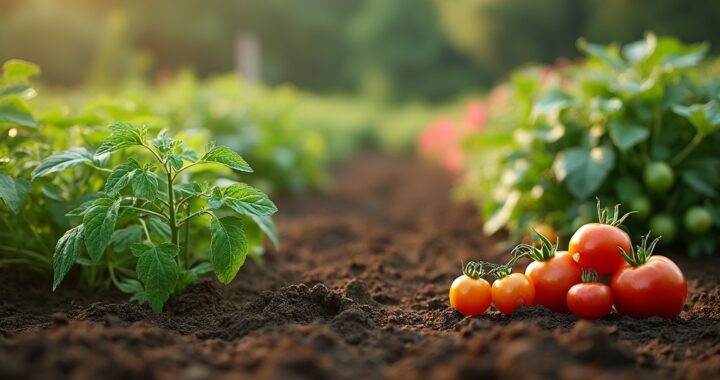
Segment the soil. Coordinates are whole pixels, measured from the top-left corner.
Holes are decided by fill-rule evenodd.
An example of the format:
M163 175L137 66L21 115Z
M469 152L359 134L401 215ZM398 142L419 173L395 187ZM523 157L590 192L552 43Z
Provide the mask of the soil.
M337 169L333 191L280 200L277 221L283 239L281 252L269 252L261 266L249 261L232 284L225 287L209 277L168 303L164 314L156 315L145 306L126 302L124 295L111 291L76 289L70 280L52 294L48 278L14 269L0 270L0 379L214 379L237 378L270 379L466 379L470 378L595 379L720 379L720 259L695 262L672 255L687 275L690 295L680 318L636 320L613 315L602 321L582 321L538 307L526 308L506 317L495 311L468 319L448 307L447 290L458 273L461 260L480 259L495 260L505 255L498 239L483 236L478 218L472 206L452 204L448 196L452 181L442 173L413 160L368 153Z

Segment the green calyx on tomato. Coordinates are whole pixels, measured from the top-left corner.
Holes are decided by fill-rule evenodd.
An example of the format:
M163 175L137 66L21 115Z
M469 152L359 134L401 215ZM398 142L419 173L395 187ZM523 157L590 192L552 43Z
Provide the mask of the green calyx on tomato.
M643 175L643 179L646 186L652 191L661 193L670 189L673 185L675 181L675 176L671 167L666 162L655 162L649 164L644 168Z
M478 262L470 261L463 267L462 272L466 276L472 279L476 280L480 278L486 274L484 267L486 263L484 262Z
M600 198L597 198L598 223L603 224L609 225L614 227L618 227L624 222L627 217L636 212L637 211L631 211L627 213L620 215L620 204L615 204L614 208L612 216L611 216L609 211L601 206Z
M528 244L520 244L513 249L513 254L517 255L517 254L521 253L531 258L532 260L541 262L551 260L555 255L558 247L557 242L554 244L545 236L536 230L532 229L540 241L540 247Z
M652 255L655 248L661 237L661 236L655 238L648 246L648 240L650 236L650 231L649 233L641 238L641 244L637 245L637 249L631 248L629 253L625 251L622 247L618 247L618 249L627 262L633 267L637 267L645 263L649 260Z
M594 283L598 282L598 277L597 272L587 269L582 269L581 279L582 283Z
M708 210L703 207L698 206L694 206L687 210L684 216L684 225L687 230L695 234L701 234L709 231L712 226L712 216Z

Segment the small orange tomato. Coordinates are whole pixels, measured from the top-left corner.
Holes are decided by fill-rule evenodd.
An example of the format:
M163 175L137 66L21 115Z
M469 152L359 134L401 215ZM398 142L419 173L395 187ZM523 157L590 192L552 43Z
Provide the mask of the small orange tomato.
M533 284L531 279L525 275L520 273L512 273L499 278L492 284L492 299L493 303L498 310L504 314L511 314L517 309L523 306L528 306L534 303L535 292Z
M492 301L491 296L491 286L487 281L481 278L473 278L465 274L463 274L456 279L452 284L449 293L449 297L451 306L459 311L466 316L471 316L483 313L488 309Z

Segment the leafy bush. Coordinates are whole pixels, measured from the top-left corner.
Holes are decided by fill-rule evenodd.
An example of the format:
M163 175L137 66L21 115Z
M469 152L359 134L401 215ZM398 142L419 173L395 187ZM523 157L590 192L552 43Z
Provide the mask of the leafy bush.
M647 230L648 226L663 237L664 244L676 241L687 245L687 254L694 256L714 253L719 242L720 212L720 158L717 147L720 142L720 81L704 76L701 65L707 50L706 44L685 45L672 38L658 38L649 33L644 39L621 47L614 45L604 47L580 41L579 48L588 56L585 62L551 68L526 70L513 76L509 84L513 97L508 106L494 110L485 133L465 142L470 164L462 191L465 195L482 201L486 232L492 233L505 226L519 236L535 223L553 224L564 236L595 217L596 195L605 205L621 201L626 208L639 211L627 221L633 231Z

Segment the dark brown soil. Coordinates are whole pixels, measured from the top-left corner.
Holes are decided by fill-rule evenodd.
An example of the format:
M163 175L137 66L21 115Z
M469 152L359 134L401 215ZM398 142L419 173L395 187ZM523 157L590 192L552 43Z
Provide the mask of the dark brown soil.
M448 198L450 181L446 176L413 160L369 154L349 162L337 171L336 185L330 194L312 194L282 201L277 219L283 240L282 252L268 254L262 266L249 262L232 285L225 287L208 278L168 304L166 313L157 316L146 307L125 302L123 295L108 291L76 290L68 283L52 294L48 280L33 274L10 269L0 271L0 379L213 379L236 378L277 379L460 379L483 378L613 379L636 378L707 379L720 377L720 260L694 262L675 257L688 276L690 295L684 312L675 320L636 320L614 315L600 322L580 321L536 307L521 310L509 317L494 312L467 320L448 307L447 293L450 282L457 276L461 259L498 259L503 253L495 240L484 237L472 207L452 205Z

